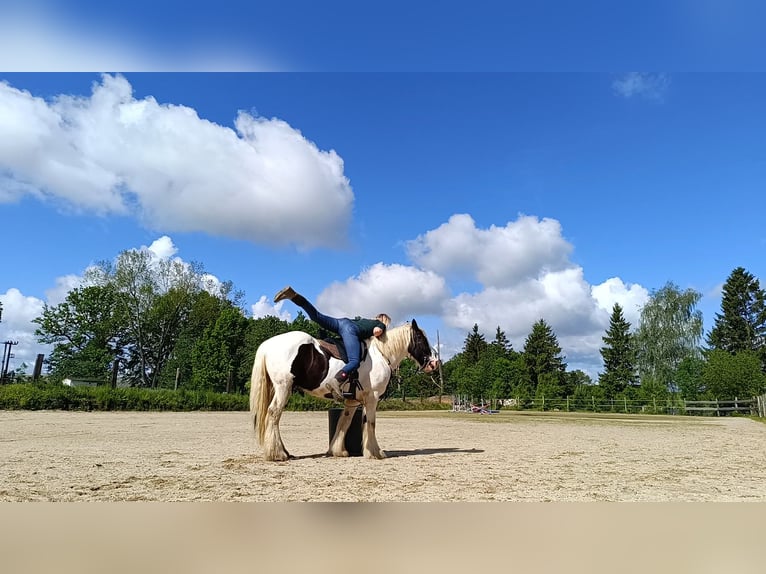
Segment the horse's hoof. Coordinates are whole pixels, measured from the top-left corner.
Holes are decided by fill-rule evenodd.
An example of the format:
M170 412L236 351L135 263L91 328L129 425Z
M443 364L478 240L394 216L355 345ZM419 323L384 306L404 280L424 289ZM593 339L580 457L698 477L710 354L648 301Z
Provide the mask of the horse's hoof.
M381 460L387 458L385 453L383 451L379 451L376 453L369 451L364 452L364 457L368 459L372 459Z
M328 456L337 457L349 457L349 454L347 450L335 452L337 451L328 451Z

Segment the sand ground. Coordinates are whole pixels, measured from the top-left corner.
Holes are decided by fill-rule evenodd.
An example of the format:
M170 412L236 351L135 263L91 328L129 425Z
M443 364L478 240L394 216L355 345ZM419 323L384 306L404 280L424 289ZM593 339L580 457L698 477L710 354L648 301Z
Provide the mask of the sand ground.
M378 413L378 442L390 457L384 460L327 457L328 421L327 412L284 413L281 425L284 442L295 459L282 463L263 461L246 412L195 412L191 413L0 411L0 501L415 501L766 501L766 425L746 418L587 415L570 413L504 413L489 415L450 413Z

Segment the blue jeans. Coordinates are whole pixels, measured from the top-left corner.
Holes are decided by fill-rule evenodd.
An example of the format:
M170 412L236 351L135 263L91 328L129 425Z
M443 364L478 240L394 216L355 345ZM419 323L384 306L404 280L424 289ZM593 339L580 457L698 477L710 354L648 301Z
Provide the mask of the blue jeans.
M300 299L297 297L292 300L306 312L310 319L317 323L320 327L338 334L343 341L346 350L348 361L341 370L348 374L357 369L360 364L360 351L361 351L357 325L347 318L336 318L319 313L314 306L302 297Z

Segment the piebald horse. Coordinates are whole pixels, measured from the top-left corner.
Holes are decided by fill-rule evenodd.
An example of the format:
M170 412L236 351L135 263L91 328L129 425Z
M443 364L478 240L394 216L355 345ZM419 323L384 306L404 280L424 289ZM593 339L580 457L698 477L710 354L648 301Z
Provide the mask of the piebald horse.
M258 442L262 447L264 458L270 461L286 461L290 456L281 438L279 422L294 385L312 396L329 399L333 396L327 384L344 364L341 360L325 355L317 339L302 331L292 331L272 337L261 344L256 353L251 378L250 409ZM431 372L438 367L438 360L432 356L430 344L425 334L413 319L410 323L388 329L380 338L373 337L367 341L368 351L358 370L361 389L356 390L356 399L346 399L344 411L340 417L327 454L338 457L350 456L345 447L345 438L356 408L360 403L363 407L363 455L367 458L381 459L386 457L378 444L375 433L377 403L386 390L392 371L409 355L424 372Z

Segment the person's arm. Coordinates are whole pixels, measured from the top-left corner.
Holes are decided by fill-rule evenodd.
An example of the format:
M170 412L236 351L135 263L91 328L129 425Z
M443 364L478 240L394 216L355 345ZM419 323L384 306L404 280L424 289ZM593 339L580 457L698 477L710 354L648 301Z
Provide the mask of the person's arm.
M373 330L373 334L376 338L381 336L383 334L384 330L380 327L376 326Z

